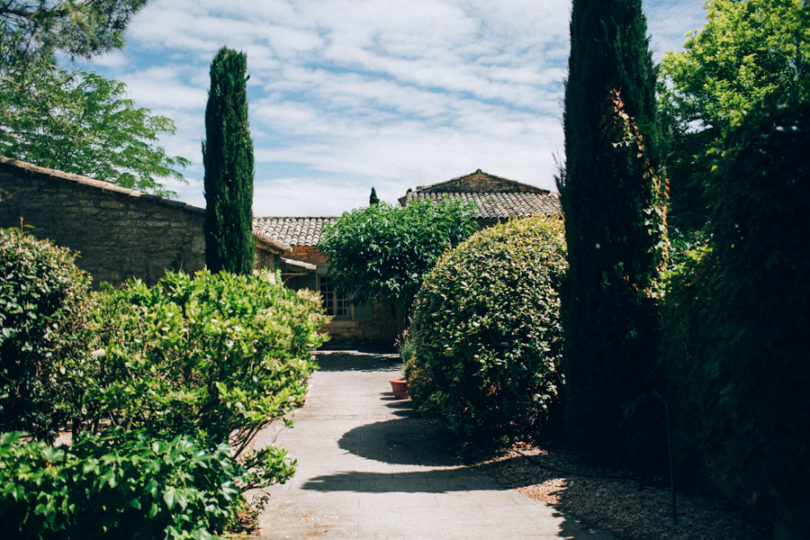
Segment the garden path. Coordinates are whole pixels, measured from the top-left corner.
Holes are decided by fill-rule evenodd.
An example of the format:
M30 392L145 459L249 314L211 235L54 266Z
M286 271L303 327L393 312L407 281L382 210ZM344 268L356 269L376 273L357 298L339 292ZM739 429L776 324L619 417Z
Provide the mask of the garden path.
M263 432L257 445L278 444L298 460L297 472L289 483L268 488L270 499L260 517L261 537L267 538L440 539L462 539L555 538L605 540L613 538L606 533L591 531L544 503L525 496L472 466L463 466L444 449L428 424L414 415L410 400L395 400L387 380L401 374L397 356L346 351L317 353L321 369L313 375L305 406L294 413L295 426L290 430L275 424Z

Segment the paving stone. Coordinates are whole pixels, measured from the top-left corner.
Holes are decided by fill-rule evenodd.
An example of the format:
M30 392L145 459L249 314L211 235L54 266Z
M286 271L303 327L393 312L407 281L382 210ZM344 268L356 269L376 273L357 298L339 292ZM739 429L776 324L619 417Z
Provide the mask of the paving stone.
M448 454L428 425L412 412L409 400L395 400L387 381L402 374L394 355L365 354L354 351L349 354L337 352L321 352L318 359L322 369L313 375L306 404L294 414L295 427L281 430L275 424L263 432L257 445L277 444L299 461L296 476L285 485L273 486L266 490L270 498L260 516L261 537L268 539L294 538L417 539L464 539L553 538L607 540L614 538L606 533L591 531L542 502L528 498L473 467L465 467Z

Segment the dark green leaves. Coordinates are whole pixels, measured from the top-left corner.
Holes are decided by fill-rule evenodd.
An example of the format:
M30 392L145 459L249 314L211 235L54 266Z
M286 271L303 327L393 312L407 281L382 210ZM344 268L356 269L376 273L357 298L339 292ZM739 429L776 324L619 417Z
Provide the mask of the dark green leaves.
M0 230L0 430L24 430L39 437L45 437L70 415L69 407L63 405L72 388L62 382L65 369L80 360L85 352L84 340L88 338L85 327L88 304L89 276L74 266L75 254L15 230Z
M433 270L428 273L415 301L410 343L404 348L412 349L406 369L410 392L419 410L435 418L468 449L491 449L538 431L559 399L561 383L562 332L559 319L559 284L567 266L562 222L545 218L533 218L511 222L481 231L441 257Z
M0 433L0 515L4 516L6 533L16 538L68 537L75 538L125 537L130 538L195 538L221 532L234 515L241 493L233 484L249 485L253 474L249 470L252 464L239 465L231 456L228 444L206 445L188 436L168 437L140 431L125 432L117 429L98 435L81 435L69 448L55 449L42 442L29 442L19 433ZM289 464L279 463L264 467L279 471L284 479L290 474ZM282 461L287 456L279 452Z
M351 294L355 301L382 299L408 310L421 283L422 276L431 269L440 255L465 239L475 230L476 225L469 209L459 202L418 200L405 207L393 207L383 202L343 214L333 226L326 229L319 245L329 261L331 275L337 282L339 288Z
M126 187L169 197L176 194L164 188L158 180L165 178L183 179L180 170L190 164L185 158L167 155L165 149L157 144L161 135L174 133L175 125L169 118L152 114L149 109L139 108L127 97L126 86L122 83L83 71L70 72L55 68L26 73L26 79L10 75L0 83L0 99L5 105L0 111L0 154L70 173L84 175Z
M206 138L202 146L206 208L204 226L206 245L206 266L214 273L224 270L241 274L250 274L253 270L255 238L252 233L253 178L254 168L253 148L249 130L246 85L246 55L223 47L213 59L210 70L210 89L205 115Z

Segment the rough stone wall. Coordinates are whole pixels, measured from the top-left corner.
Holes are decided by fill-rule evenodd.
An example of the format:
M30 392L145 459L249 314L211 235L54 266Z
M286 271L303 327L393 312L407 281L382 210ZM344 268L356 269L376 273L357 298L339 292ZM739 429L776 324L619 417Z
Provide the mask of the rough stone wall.
M372 319L368 321L346 320L334 320L326 325L324 329L332 338L329 345L336 346L353 346L368 345L392 347L398 334L396 318L393 311L390 307L377 302L372 302Z
M397 334L397 323L391 307L373 301L369 320L345 319L336 319L326 325L324 329L332 338L327 346L341 346L378 345L391 346ZM297 260L318 265L318 275L324 275L326 268L326 260L324 255L316 246L292 246L293 251L285 256ZM300 288L305 279L293 278L286 283L294 288Z
M461 178L432 186L424 187L425 191L470 192L545 192L545 190L529 185L497 177L484 173L479 170L472 174Z
M267 249L263 249L257 245L255 252L254 263L254 271L265 270L269 271L271 273L270 280L275 283L276 260L279 256Z
M117 284L132 276L153 284L167 269L181 269L190 273L204 267L203 210L186 204L143 194L106 183L4 159L0 161L0 227L19 227L21 217L31 233L40 238L47 238L56 244L79 252L78 266L91 274L96 284L102 281Z
M309 246L297 245L292 247L293 251L285 256L296 260L318 265L320 267L326 267L326 260L324 255L316 246Z

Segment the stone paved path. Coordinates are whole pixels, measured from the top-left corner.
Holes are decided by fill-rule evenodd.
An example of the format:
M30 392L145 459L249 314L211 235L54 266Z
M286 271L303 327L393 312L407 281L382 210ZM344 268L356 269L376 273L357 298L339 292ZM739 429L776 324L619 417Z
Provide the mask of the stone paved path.
M295 427L288 429L274 425L261 434L260 445L274 443L286 449L298 462L297 473L289 483L269 488L270 499L260 517L261 538L464 539L554 538L608 540L610 535L587 530L575 522L562 516L551 507L503 486L495 479L471 467L465 467L449 457L413 411L409 400L395 400L387 380L400 375L396 356L342 351L319 353L321 368L312 378L306 404L294 414Z

